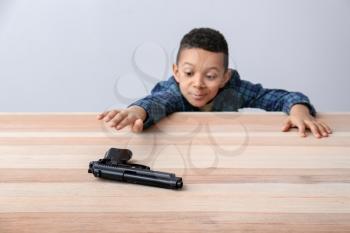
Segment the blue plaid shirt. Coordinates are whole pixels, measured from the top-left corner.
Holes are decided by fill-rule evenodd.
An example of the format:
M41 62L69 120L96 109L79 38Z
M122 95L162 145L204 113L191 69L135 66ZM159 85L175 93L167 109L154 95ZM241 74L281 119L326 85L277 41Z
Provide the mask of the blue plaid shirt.
M232 74L231 78L224 87L220 89L217 95L213 100L213 103L211 111L238 111L239 108L260 108L269 111L282 111L289 114L291 107L296 104L305 104L309 109L311 114L315 116L316 112L308 98L303 94L299 92L289 92L285 90L277 89L264 89L261 84L254 84L248 81L241 80L237 70L232 70ZM144 129L149 127L168 115L175 112L184 112L201 111L200 109L191 105L181 94L178 84L172 75L167 81L160 81L152 90L150 95L131 104L130 106L135 105L142 107L147 113L147 117L144 122Z

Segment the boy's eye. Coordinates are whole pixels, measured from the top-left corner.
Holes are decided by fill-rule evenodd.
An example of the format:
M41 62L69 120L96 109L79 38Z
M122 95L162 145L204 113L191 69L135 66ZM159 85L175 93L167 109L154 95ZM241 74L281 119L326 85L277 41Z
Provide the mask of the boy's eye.
M189 77L192 76L192 72L185 72L185 75Z
M207 77L209 80L213 80L217 77L214 75L207 75Z

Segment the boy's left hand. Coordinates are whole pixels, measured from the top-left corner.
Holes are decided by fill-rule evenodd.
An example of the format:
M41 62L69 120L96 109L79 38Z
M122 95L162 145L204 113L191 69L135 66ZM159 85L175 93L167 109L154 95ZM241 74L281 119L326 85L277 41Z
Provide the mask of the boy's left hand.
M308 108L304 105L300 104L296 104L291 108L290 113L281 130L285 132L290 130L289 129L293 127L297 127L300 135L302 137L306 137L306 129L310 129L313 134L316 138L328 137L328 135L332 133L332 131L329 126L325 123L321 121L320 121L311 115Z

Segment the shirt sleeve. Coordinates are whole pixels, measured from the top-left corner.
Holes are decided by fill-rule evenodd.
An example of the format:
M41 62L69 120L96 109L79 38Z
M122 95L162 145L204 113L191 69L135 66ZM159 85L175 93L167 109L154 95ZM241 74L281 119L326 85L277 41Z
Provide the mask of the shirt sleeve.
M146 119L144 121L144 129L148 128L165 117L174 112L181 111L183 108L183 103L181 95L176 92L172 90L173 88L170 82L164 81L157 84L152 90L151 94L129 105L129 107L135 105L141 107L146 111L147 115Z
M237 71L232 71L234 72L232 76L235 84L234 85L236 90L243 99L243 107L255 108L259 108L263 109L267 111L282 111L289 114L291 109L293 105L298 104L302 104L308 107L311 115L316 116L316 111L312 104L310 103L309 98L302 93L298 92L291 92L281 89L269 89L263 88L262 84L254 84L248 81L241 80Z

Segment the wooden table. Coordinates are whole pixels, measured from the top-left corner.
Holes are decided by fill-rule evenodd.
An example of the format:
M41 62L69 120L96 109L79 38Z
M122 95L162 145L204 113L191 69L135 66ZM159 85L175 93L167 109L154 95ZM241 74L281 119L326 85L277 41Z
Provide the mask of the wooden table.
M177 113L163 120L156 126L140 134L134 134L126 130L119 131L111 130L95 118L96 113L0 113L0 233L80 232L254 232L350 232L350 113L334 113L320 114L321 118L333 127L334 133L329 138L317 139L310 135L306 138L300 138L295 131L283 134L280 129L285 116L281 113ZM151 166L155 170L174 172L184 180L184 188L179 191L115 182L96 178L87 172L89 162L101 158L110 147L127 148L132 149L134 162Z

